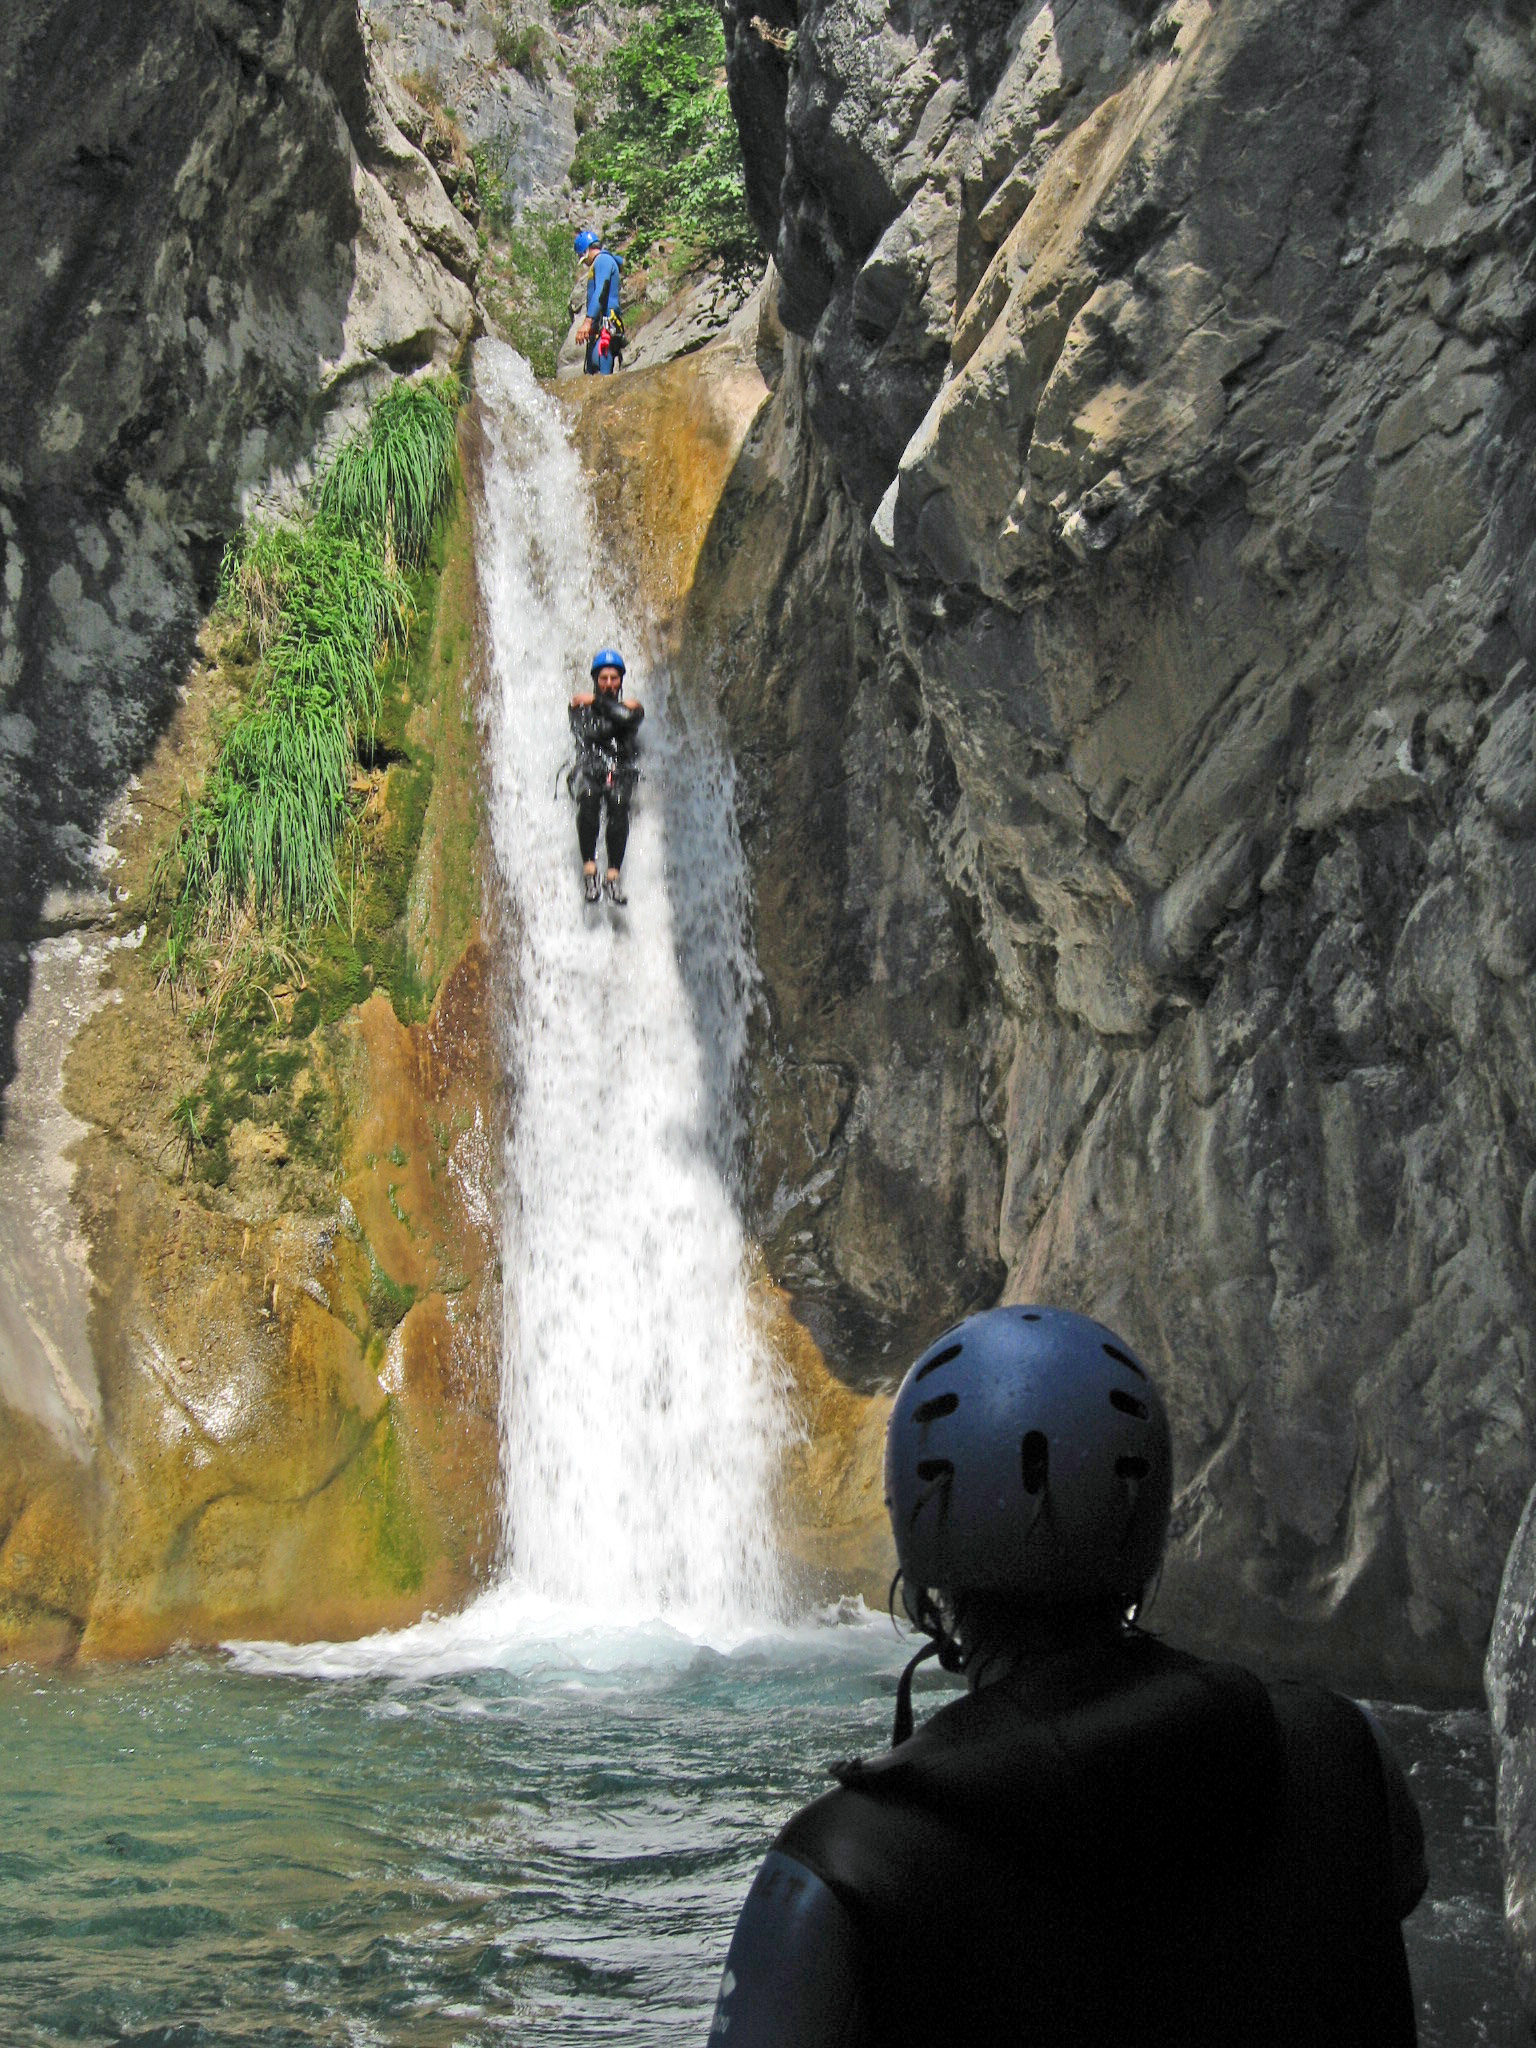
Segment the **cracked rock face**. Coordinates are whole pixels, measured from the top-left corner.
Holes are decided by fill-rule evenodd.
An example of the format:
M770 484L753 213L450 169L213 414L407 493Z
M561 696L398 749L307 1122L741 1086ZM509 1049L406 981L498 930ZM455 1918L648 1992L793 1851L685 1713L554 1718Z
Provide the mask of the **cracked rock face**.
M827 593L835 576L871 648L858 718L911 768L860 860L887 885L902 864L977 937L986 1030L1012 1057L997 1116L1006 1160L994 1238L1009 1298L1046 1297L1103 1315L1159 1362L1180 1452L1176 1536L1156 1619L1182 1633L1378 1690L1471 1691L1532 1466L1532 1262L1536 1247L1536 795L1531 381L1536 36L1529 5L1283 4L1278 0L888 10L807 0L794 22L728 4L731 83L745 131L753 210L774 244L791 347L777 405L789 474L831 478L788 574ZM807 705L837 704L847 669L805 644L793 688ZM782 977L777 1032L789 1044L828 1006ZM923 1249L916 1222L868 1263L908 1271ZM825 739L809 716L785 738L810 761ZM808 1131L823 1113L820 1075L798 1087ZM853 1053L844 1088L872 1079L873 1055Z
M427 78L438 87L471 144L486 147L508 193L518 204L546 208L571 204L561 191L577 144L574 110L578 93L565 69L551 58L541 60L539 77L529 77L497 57L498 32L508 28L507 11L492 0L364 0L364 13L371 28L373 57L396 80ZM579 18L562 19L562 36L588 64L598 62L613 40L593 11L583 9Z
M471 330L476 244L425 160L400 132L368 63L354 0L183 0L151 11L93 0L41 0L10 12L0 33L0 126L9 171L27 200L0 219L6 302L0 332L0 780L0 1090L14 1073L16 1020L28 1000L30 942L101 889L103 814L163 727L225 540L254 496L296 488L307 476L317 443L389 376L452 359Z
M804 428L802 348L792 338L776 396L747 439L711 528L694 584L687 640L723 710L735 762L739 829L753 883L755 956L760 978L749 1067L752 1135L748 1220L799 1320L846 1382L866 1393L891 1384L926 1336L959 1313L994 1300L1004 1277L997 1250L1009 1019L986 1003L990 978L972 926L950 897L932 829L931 734L893 632L881 627L862 559L862 522ZM757 360L778 376L776 322L764 321Z

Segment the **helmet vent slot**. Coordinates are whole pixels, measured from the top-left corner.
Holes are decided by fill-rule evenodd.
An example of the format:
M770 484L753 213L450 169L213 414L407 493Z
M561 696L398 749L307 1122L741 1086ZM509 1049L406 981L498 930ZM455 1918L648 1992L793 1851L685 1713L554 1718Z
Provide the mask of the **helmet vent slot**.
M1139 1378L1145 1381L1146 1375L1142 1367L1125 1351L1114 1345L1105 1342L1102 1348L1108 1356L1134 1373Z
M1119 1389L1112 1389L1108 1397L1111 1404L1117 1411L1142 1421L1149 1420L1149 1410L1146 1404L1135 1397Z
M960 1355L963 1346L957 1342L947 1346L921 1365L914 1374L914 1383Z
M1139 1481L1146 1478L1150 1470L1149 1461L1145 1458L1138 1456L1122 1456L1117 1459L1115 1468L1117 1476L1123 1479Z
M1025 1309L1020 1311L1020 1315L1022 1320L1030 1322L1037 1322L1041 1320L1039 1312L1033 1310Z
M959 1404L959 1396L953 1392L947 1392L931 1398L918 1406L913 1413L913 1422L923 1425L954 1413Z
M953 1477L954 1467L952 1461L942 1458L926 1458L918 1461L916 1467L917 1478L925 1483Z
M1031 1496L1038 1495L1046 1486L1049 1464L1049 1443L1045 1433L1033 1429L1024 1435L1021 1446L1021 1472L1024 1491Z

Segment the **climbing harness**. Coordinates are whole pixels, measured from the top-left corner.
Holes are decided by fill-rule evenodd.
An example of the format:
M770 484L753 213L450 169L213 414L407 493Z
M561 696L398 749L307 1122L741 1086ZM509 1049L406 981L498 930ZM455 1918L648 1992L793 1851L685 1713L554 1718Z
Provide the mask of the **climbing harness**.
M597 343L597 352L600 359L613 358L615 368L620 367L624 350L627 344L627 336L621 316L615 312L604 317L600 322Z
M604 745L595 743L585 748L577 757L562 762L555 772L552 800L558 801L560 781L564 778L567 794L574 800L578 795L576 784L578 777L584 773L600 779L600 786L605 796L612 793L621 774L631 793L644 772L638 763L621 764L615 743Z

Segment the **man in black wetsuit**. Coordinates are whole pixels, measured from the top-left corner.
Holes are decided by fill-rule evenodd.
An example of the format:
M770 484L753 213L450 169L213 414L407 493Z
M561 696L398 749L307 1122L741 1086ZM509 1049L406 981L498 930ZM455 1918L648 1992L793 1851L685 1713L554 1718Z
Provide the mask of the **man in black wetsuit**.
M920 1356L896 1397L887 1438L886 1487L908 1612L931 1641L902 1675L892 1751L835 1768L838 1785L784 1827L748 1893L726 1964L710 2038L724 2048L928 2048L942 2042L1059 2048L1409 2048L1417 2036L1400 1924L1426 1885L1421 1827L1407 1785L1374 1720L1346 1699L1307 1684L1264 1684L1240 1667L1197 1660L1137 1631L1132 1616L1159 1568L1171 1499L1171 1455L1165 1411L1142 1363L1109 1329L1063 1310L1007 1307L968 1318ZM969 1690L911 1733L911 1673L922 1655L964 1675Z
M611 904L625 904L620 872L628 837L630 806L638 777L638 731L644 715L641 703L620 696L626 666L618 650L604 648L592 657L593 690L572 696L568 716L578 751L570 785L576 801L578 838L583 866L585 900L592 904L599 900L596 848L600 821L606 809L604 830L607 870L600 892Z

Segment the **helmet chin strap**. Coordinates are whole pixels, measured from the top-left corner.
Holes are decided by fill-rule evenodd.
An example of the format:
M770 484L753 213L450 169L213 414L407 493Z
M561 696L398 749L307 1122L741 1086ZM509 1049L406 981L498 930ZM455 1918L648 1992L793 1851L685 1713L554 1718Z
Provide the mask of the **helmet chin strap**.
M920 1648L905 1666L898 1684L891 1742L892 1749L900 1746L909 1739L913 1731L912 1684L917 1667L929 1658L944 1658L944 1647L938 1640L931 1640Z
M898 1682L891 1747L900 1747L913 1733L912 1687L917 1666L932 1658L937 1658L942 1668L956 1675L963 1669L962 1647L950 1633L941 1614L925 1589L917 1595L915 1614L911 1600L906 1602L914 1623L930 1638L907 1663ZM898 1570L892 1582L888 1603L894 1618L894 1597L903 1574Z
M1135 1625L1138 1608L1100 1601L1073 1607L989 1609L981 1600L958 1599L950 1616L925 1590L905 1604L915 1626L930 1639L908 1661L898 1683L891 1747L899 1747L913 1732L912 1688L918 1665L935 1657L946 1672L965 1676L973 1691L988 1684L990 1672L1002 1678L1022 1659L1087 1651L1141 1632ZM891 1608L902 1575L898 1570L891 1589Z

